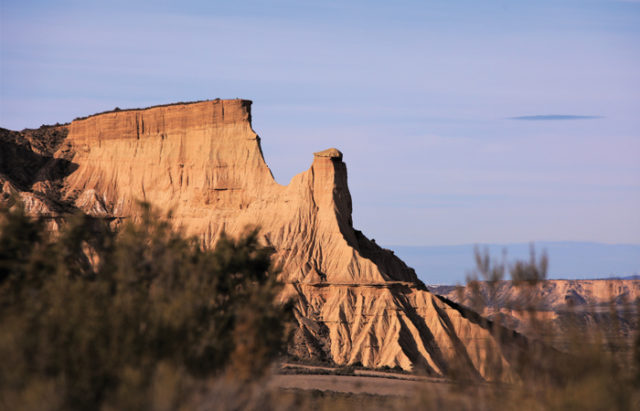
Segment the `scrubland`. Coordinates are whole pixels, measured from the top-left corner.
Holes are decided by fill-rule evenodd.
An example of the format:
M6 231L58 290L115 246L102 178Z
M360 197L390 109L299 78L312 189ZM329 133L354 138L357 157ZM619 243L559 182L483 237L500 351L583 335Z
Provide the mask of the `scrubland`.
M366 370L356 367L287 367L282 367L293 324L290 305L277 299L281 286L271 262L272 249L259 245L256 228L237 238L223 237L212 250L172 227L167 218L143 203L140 219L124 222L116 231L105 221L78 215L67 220L59 231L51 232L45 218L31 218L18 203L0 212L0 408L15 410L101 409L108 410L145 409L169 410L186 409L458 409L480 410L505 409L611 409L628 410L640 408L640 335L637 328L638 302L619 300L597 310L600 321L585 325L581 315L567 315L559 328L538 314L535 298L521 300L506 308L528 322L527 338L541 342L511 365L519 371L519 380L510 384L452 374L451 378L435 379L386 370ZM485 314L496 286L508 272L521 295L536 294L531 291L546 277L546 256L512 263L493 261L479 250L466 290L470 308ZM503 328L489 325L505 323L496 309L486 324L498 334ZM487 344L486 358L492 359L491 346ZM488 360L487 367L505 366Z

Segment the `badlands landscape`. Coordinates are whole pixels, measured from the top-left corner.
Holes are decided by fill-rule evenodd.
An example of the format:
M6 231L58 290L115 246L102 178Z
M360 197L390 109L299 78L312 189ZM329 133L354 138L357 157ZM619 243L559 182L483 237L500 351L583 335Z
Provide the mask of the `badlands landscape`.
M622 407L638 403L638 393L627 383L638 370L638 305L640 301L640 280L543 281L525 287L505 281L460 289L447 286L429 287L391 250L382 248L353 226L346 160L350 154L322 146L309 155L310 166L284 186L277 183L263 157L259 135L252 129L251 100L213 100L98 113L68 123L21 131L0 130L0 181L3 210L22 208L29 218L42 220L53 235L68 226L71 216L104 225L115 233L128 225L145 219L140 203L149 204L161 215L166 216L171 227L194 239L203 249L214 250L223 238L241 238L248 230L257 229L257 244L270 250L274 276L281 285L273 304L290 307L291 321L286 343L271 360L272 368L260 393L243 394L247 400L239 408L257 407L251 402L266 395L276 409L311 404L326 406L364 404L373 408L403 408L410 400L418 404L448 404L473 409L476 395L489 410L504 396L515 403L535 403L535 391L551 392L543 385L551 380L562 396L567 383L582 385L567 365L564 376L553 367L569 363L583 353L573 351L568 331L575 322L578 339L604 332L588 341L593 348L615 340L615 347L603 352L598 367L608 368L610 351L625 359L628 369L616 374L625 384L595 368L604 381L588 380L602 385L595 398L606 402L609 384L623 386ZM218 382L198 397L205 408L222 392L237 392ZM89 271L108 263L94 256L90 240L80 246ZM545 404L560 408L564 397L551 397ZM521 386L534 387L521 396Z

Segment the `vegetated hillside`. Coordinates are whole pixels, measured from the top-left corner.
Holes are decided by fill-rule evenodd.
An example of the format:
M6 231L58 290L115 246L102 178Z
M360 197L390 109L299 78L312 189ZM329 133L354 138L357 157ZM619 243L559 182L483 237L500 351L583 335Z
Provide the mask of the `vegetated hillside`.
M531 343L526 339L501 328L461 306L430 293L410 268L390 251L376 245L352 226L351 199L347 184L347 170L340 151L334 148L315 153L310 168L294 177L288 187L277 184L263 158L258 135L251 128L250 100L215 100L194 103L169 105L143 109L114 111L80 119L40 132L2 132L2 143L13 155L1 157L0 176L3 202L9 205L17 194L32 215L48 216L53 228L72 210L109 222L117 228L125 219L140 219L137 202L143 200L171 214L171 223L198 237L205 246L213 247L224 232L236 237L249 226L260 226L260 243L274 248L274 262L281 267L280 278L286 285L279 297L283 300L294 299L297 327L289 352L295 359L425 371L429 375L465 375L475 378L516 380L519 361ZM502 364L492 368L489 362Z

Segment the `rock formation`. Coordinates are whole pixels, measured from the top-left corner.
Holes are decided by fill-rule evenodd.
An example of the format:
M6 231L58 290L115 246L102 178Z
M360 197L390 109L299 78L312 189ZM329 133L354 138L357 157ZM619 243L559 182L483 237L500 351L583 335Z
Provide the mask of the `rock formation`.
M533 302L539 310L565 310L569 308L577 309L595 307L608 307L612 302L616 305L626 303L633 305L640 303L640 281L631 279L595 279L593 280L548 280L542 281L532 286L525 284L519 286L510 281L501 281L496 284L494 292L490 293L486 284L481 285L479 291L489 307L520 307L524 309ZM473 291L466 287L460 290L455 286L436 286L429 289L434 292L461 303L470 305L472 298ZM461 296L459 291L463 291Z
M485 317L498 321L512 329L527 335L539 335L540 324L545 326L545 333L552 336L556 347L563 348L563 338L569 330L579 332L583 335L602 333L610 335L618 341L622 341L621 337L633 337L639 328L640 288L640 279L600 279L598 280L546 280L533 285L523 284L516 284L510 281L499 281L492 290L486 283L482 283L476 288L469 287L443 286L430 287L430 291L457 303L473 307L477 301L483 302L478 309Z
M510 363L527 341L515 334L508 343L495 341L488 322L457 305L430 293L412 270L389 250L382 249L352 227L352 206L347 184L347 170L340 151L333 148L315 153L310 168L294 177L286 187L276 183L262 156L260 140L251 127L250 100L215 100L103 113L75 120L69 124L20 133L1 130L0 180L5 202L11 193L19 193L32 213L49 216L55 221L74 208L94 217L110 219L135 218L137 200L144 200L164 210L172 210L175 224L200 237L205 244L212 246L223 231L236 236L249 226L261 226L262 242L275 248L275 261L282 266L283 298L295 298L295 314L299 324L290 352L298 358L330 361L340 364L360 363L367 367L400 367L406 370L419 368L433 375L446 375L460 369L479 377L506 380L516 378ZM499 353L500 375L491 374L486 357L487 348Z

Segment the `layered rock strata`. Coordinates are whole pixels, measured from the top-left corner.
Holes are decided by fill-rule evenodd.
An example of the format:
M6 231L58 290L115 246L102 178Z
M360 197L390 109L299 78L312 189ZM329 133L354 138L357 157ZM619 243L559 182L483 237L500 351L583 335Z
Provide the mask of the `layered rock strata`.
M486 283L481 283L476 287L466 287L444 286L430 287L430 291L461 304L475 308L486 317L500 322L510 328L529 336L544 334L555 346L564 349L566 337L573 331L586 336L608 335L626 350L630 346L639 326L640 311L640 279L599 279L597 280L546 280L532 285L525 283L520 284L509 281L500 281L491 287Z
M490 379L513 380L515 376L511 361L528 342L517 335L507 341L497 341L490 330L491 324L455 304L431 294L418 279L415 272L388 250L381 248L352 227L352 205L347 183L347 170L340 151L334 148L315 153L310 168L294 177L286 187L275 182L261 152L260 139L251 127L250 100L215 100L104 113L73 121L69 124L46 129L57 136L42 149L25 133L1 131L2 150L21 150L35 155L33 170L20 173L10 155L1 155L0 180L5 201L11 193L19 193L32 213L58 218L73 208L95 217L111 219L136 218L138 200L147 201L165 211L172 210L173 221L211 247L223 232L238 236L249 226L261 226L262 241L276 250L274 258L282 268L282 281L286 283L282 298L295 298L295 314L299 325L290 352L298 358L330 361L339 364L361 364L367 367L400 367L406 370L421 369L432 375L449 375L454 369ZM498 353L499 376L488 365L487 351Z

